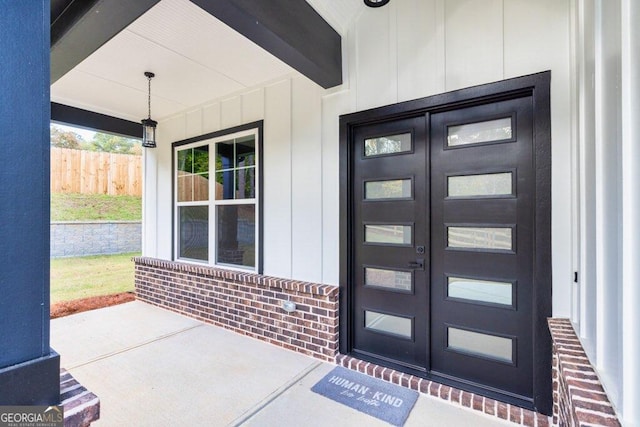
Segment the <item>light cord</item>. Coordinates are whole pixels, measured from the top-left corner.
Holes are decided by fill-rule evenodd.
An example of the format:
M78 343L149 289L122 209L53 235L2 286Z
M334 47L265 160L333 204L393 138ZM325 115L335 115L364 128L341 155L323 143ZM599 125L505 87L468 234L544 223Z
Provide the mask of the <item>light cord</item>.
M150 116L151 108L151 97L150 93L151 81L151 77L148 77L148 119L151 119L151 114Z

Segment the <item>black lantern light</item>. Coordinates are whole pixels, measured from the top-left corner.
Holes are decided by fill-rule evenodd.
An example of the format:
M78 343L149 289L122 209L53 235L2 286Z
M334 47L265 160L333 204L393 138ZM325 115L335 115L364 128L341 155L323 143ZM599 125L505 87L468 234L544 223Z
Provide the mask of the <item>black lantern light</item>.
M150 92L151 84L151 79L156 75L153 73L148 71L144 73L148 80L148 118L141 121L143 128L143 133L142 146L148 148L156 148L156 137L155 133L157 124L157 122L151 119L151 96Z
M390 1L388 0L364 0L365 5L369 6L370 7L380 7L385 5Z

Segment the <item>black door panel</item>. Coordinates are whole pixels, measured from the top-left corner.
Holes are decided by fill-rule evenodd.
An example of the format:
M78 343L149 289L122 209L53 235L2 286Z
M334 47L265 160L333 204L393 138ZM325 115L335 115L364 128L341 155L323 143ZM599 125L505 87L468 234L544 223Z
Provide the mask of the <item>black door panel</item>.
M353 265L352 272L353 312L352 353L388 364L431 374L525 399L533 397L533 362L532 293L534 229L533 205L535 194L532 142L531 97L516 99L354 128L352 149Z
M428 191L426 165L427 148L425 130L425 117L421 116L392 122L359 127L354 133L353 158L355 163L353 180L354 222L354 313L353 351L366 356L371 356L419 371L426 372L428 352L428 310L429 304L428 267L416 268L412 265L418 259L428 259L428 252L416 253L416 246L428 247L428 222L427 211ZM397 148L393 138L400 133L410 134L410 139L403 139L403 152L366 156L367 140L379 138L382 150ZM365 183L372 181L383 182L382 187L390 183L388 194L383 188L373 200L367 198ZM401 193L395 193L397 180L410 180ZM379 270L371 275L373 282L367 284L366 268ZM374 241L367 241L367 226L374 237ZM392 199L385 199L383 195L389 195Z
M527 97L432 115L431 150L432 166L431 170L432 260L431 278L432 288L432 349L431 370L435 373L523 397L531 397L533 393L532 311L533 241L533 224L534 176L532 151L531 98ZM456 124L473 123L479 128L494 118L510 118L511 138L503 138L502 142L486 142L448 147L449 132ZM459 197L449 197L450 176L472 177L463 181L470 185L454 191L473 194ZM462 277L455 284L468 290L468 298L450 298L447 277ZM511 184L504 177L500 186L476 185L473 179L479 177L488 182L499 172L510 174ZM468 278L480 278L495 284L478 284ZM467 138L490 136L490 132L476 134L470 133ZM446 227L453 227L457 235L448 236ZM476 287L486 292L471 291ZM470 245L476 247L449 247Z

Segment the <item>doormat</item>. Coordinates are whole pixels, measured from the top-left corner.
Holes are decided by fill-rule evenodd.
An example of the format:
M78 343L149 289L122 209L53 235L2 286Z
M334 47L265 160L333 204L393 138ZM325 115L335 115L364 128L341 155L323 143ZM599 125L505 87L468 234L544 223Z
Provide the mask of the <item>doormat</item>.
M412 390L341 367L336 367L312 387L312 391L357 410L380 419L396 426L403 426L418 397L418 393Z

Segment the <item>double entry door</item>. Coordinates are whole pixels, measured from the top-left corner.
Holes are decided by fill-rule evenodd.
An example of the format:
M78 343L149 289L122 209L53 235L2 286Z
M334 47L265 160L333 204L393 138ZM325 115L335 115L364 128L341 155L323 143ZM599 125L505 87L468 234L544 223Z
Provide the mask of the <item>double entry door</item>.
M451 381L460 385L528 401L533 400L534 320L535 173L533 145L532 96L507 100L355 126L350 137L350 163L351 252L350 285L351 303L350 354L417 375Z

